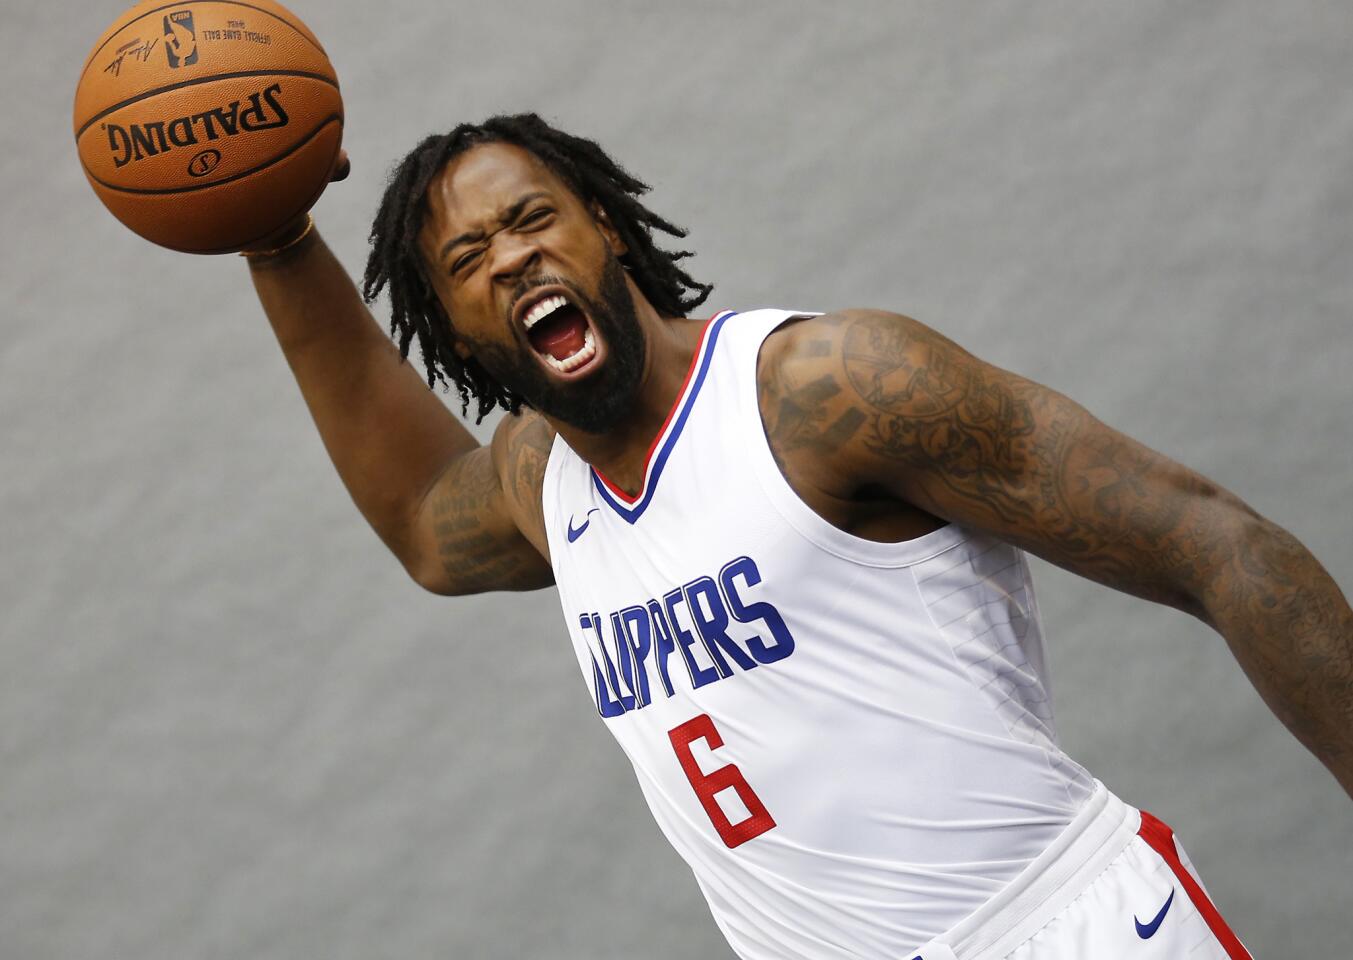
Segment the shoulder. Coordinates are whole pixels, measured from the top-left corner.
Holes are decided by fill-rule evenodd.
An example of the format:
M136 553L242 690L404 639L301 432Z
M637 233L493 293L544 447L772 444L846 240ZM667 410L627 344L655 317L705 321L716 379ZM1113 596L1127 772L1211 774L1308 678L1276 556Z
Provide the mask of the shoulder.
M961 401L973 377L968 363L974 359L950 340L919 321L901 314L869 309L843 309L785 325L767 337L758 360L757 375L759 405L768 440L783 470L809 471L823 490L850 490L875 479L881 436L897 436L899 423L926 420Z
M847 496L856 484L849 453L867 419L844 362L861 323L875 322L875 311L842 310L787 322L767 336L758 355L757 374L758 405L769 446L783 475L801 492L811 487L834 496Z
M531 410L524 410L516 414L505 416L495 430L491 445L494 464L507 494L539 492L543 481L544 470L555 438L555 431L543 417Z
M531 410L524 410L517 414L505 416L496 428L491 445L493 463L501 484L508 507L522 533L534 542L544 538L542 495L544 474L556 433L543 417Z
M853 361L878 356L894 357L909 352L926 351L939 344L951 350L958 347L935 330L909 316L875 309L851 308L803 318L784 325L770 334L762 347L759 369L764 377L788 372L807 373L816 369L841 371Z
M544 453L547 457L554 441L555 431L542 416L530 409L523 409L518 413L504 416L496 428L492 440L495 461L505 457L511 457L530 452Z
M764 342L758 359L757 376L763 411L787 399L804 396L804 388L812 386L811 394L824 400L838 396L841 403L862 399L866 402L881 389L881 379L928 366L937 353L964 353L957 345L923 323L905 315L878 310L854 308L835 311L791 322L772 332Z

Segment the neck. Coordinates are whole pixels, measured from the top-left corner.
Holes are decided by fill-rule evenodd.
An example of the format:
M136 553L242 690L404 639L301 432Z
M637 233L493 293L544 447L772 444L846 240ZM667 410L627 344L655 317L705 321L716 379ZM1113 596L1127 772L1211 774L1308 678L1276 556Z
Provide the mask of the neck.
M621 422L603 434L588 433L566 423L547 417L556 430L579 456L628 493L634 494L642 486L647 455L677 400L706 323L703 319L663 319L631 282L631 290L645 343L644 366L632 410Z

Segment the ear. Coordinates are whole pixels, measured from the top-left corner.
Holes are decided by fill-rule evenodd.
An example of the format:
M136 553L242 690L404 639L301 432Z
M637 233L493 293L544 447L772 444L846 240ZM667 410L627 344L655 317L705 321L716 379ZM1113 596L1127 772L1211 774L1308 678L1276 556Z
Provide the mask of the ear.
M439 303L437 312L447 327L450 337L450 350L463 362L471 358L472 352L468 344L456 334L454 327L447 318L444 310Z
M608 214L598 201L593 200L591 204L591 212L599 230L603 235L616 258L621 257L628 252L628 248L615 228Z

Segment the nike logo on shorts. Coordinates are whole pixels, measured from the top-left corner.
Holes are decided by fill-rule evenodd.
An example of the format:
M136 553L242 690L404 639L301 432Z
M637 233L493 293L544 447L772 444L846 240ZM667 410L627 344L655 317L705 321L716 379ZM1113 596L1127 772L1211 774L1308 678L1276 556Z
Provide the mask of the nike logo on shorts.
M1169 896L1155 917L1149 923L1144 924L1134 916L1134 920L1139 937L1143 939L1149 939L1156 933L1169 909L1172 903L1174 892L1173 888Z

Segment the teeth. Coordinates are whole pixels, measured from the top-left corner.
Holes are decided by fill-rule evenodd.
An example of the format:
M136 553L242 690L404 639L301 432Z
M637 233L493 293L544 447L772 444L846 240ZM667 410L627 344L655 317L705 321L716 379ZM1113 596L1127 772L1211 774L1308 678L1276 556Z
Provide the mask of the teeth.
M574 354L562 360L557 359L550 354L542 354L545 361L552 367L560 372L566 373L578 368L591 360L595 356L596 350L592 332L589 328L584 335L584 345Z
M567 299L559 294L542 300L533 306L524 317L524 326L528 331L539 321L567 303Z

